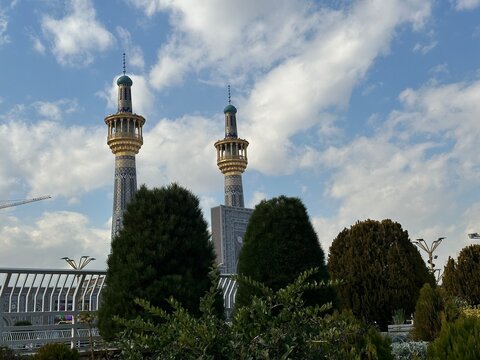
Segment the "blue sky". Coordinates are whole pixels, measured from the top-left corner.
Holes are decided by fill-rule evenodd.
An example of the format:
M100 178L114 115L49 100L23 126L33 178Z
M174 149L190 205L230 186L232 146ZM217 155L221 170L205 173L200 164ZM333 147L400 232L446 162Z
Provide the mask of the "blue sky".
M271 0L213 1L121 0L116 1L0 0L0 200L52 195L51 200L0 210L0 267L65 267L59 257L95 256L91 268L104 268L110 245L114 158L106 144L105 116L116 111L116 79L122 72L122 52L127 52L127 71L134 83L132 91L134 111L146 117L144 144L137 158L137 182L152 187L177 182L198 194L208 222L211 207L223 203L223 177L216 167L213 143L223 137L223 108L227 102L227 83L232 86L232 102L237 108L239 136L249 141L249 165L244 177L245 203L252 207L262 199L285 194L303 199L325 252L338 232L360 220L390 218L401 223L412 239L447 237L438 250L440 265L471 242L465 234L480 231L480 0L430 1L426 0L292 1Z

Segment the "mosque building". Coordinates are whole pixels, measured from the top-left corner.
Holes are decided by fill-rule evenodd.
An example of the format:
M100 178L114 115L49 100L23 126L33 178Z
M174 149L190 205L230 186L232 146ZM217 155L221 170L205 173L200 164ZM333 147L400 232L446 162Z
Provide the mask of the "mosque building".
M229 86L229 104L224 108L225 122L225 138L216 142L217 164L224 177L225 204L211 209L212 238L221 274L236 274L239 253L243 243L243 239L250 216L253 210L244 207L242 175L248 164L247 153L248 141L238 137L237 126L237 110L231 103ZM118 93L118 108L116 113L105 117L105 122L108 128L107 143L115 157L115 165L112 224L112 239L117 236L122 227L122 221L127 205L133 197L137 189L136 168L135 157L143 144L143 126L146 120L143 116L133 113L132 106L132 89L133 82L125 72L125 56L124 59L123 75L117 79Z

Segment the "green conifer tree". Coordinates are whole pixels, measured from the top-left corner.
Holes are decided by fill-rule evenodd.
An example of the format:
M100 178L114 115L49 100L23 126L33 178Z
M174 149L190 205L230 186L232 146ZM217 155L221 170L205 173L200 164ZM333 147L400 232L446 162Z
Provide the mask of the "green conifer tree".
M355 315L370 323L377 323L382 330L386 329L396 309L404 309L406 314L412 314L421 288L427 281L433 284L435 280L428 270L418 250L410 241L407 231L403 230L400 224L389 220L378 221L368 220L358 222L349 229L344 229L334 240L331 246L328 261L328 268L331 278L345 282L337 288L337 292L341 306L352 310Z
M265 200L256 206L250 218L244 239L244 243L239 256L238 273L261 283L275 291L285 286L298 277L300 273L310 268L319 267L319 272L315 275L317 280L328 280L328 275L325 263L325 256L309 218L305 207L299 198L281 196L270 200ZM254 295L260 295L257 290L244 283L240 282L237 293L236 302L236 307L249 304ZM305 298L311 303L323 304L334 299L334 291L330 288L324 289L305 294Z
M442 324L442 318L444 318L444 306L441 294L436 287L432 287L428 282L421 288L415 309L414 324L413 337L415 340L432 341L437 337L440 332Z
M118 316L128 320L141 316L145 319L149 319L149 314L133 302L137 298L149 301L152 305L169 310L169 305L166 299L172 296L194 314L198 313L199 300L211 285L209 273L214 264L214 250L209 238L208 228L199 206L199 200L189 191L175 184L169 186L150 190L143 185L138 191L124 214L123 227L119 234L112 242L112 251L108 259L108 267L103 299L99 312L99 328L103 337L111 340L120 330L113 317Z
M480 244L476 244L463 248L461 251L456 262L450 257L444 269L443 278L443 285L446 291L453 296L455 296L465 300L472 305L480 304Z

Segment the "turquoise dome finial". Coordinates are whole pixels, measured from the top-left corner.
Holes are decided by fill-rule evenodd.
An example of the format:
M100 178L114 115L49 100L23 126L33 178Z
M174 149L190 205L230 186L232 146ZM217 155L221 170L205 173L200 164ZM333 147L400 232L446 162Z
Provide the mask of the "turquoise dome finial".
M224 113L234 113L234 115L237 111L237 109L232 105L231 104L227 105L224 109Z
M229 103L224 109L224 113L236 113L237 111L237 109L232 105L231 104L231 96L230 85L228 85L228 103Z
M117 85L123 85L132 86L133 82L130 77L126 75L122 75L122 76L118 78L117 83Z

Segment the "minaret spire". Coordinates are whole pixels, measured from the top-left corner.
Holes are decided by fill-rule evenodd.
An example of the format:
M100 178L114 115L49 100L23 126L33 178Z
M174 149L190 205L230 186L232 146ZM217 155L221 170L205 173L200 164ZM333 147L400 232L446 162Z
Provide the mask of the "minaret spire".
M118 110L116 114L105 117L105 122L108 127L107 143L115 156L114 197L113 203L112 226L112 240L118 234L122 227L123 215L127 205L133 197L137 189L135 156L139 151L143 143L143 126L145 122L145 118L139 115L132 113L132 107L131 88L134 82L125 73L125 52L123 55L123 75L119 77L117 81L118 89Z
M217 164L220 170L225 176L225 205L236 207L244 207L244 202L242 178L242 174L245 170L248 162L247 157L247 153L248 141L238 138L237 130L236 117L237 109L231 103L231 98L230 85L228 85L228 105L224 108L225 120L225 138L216 142L214 145L217 151Z

